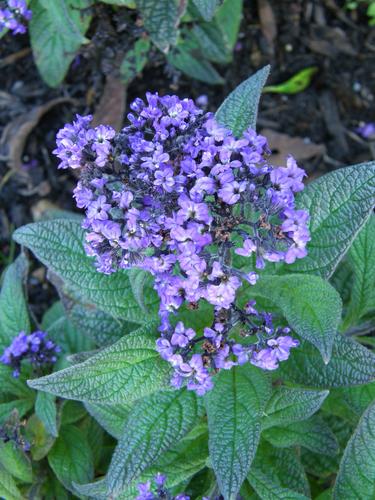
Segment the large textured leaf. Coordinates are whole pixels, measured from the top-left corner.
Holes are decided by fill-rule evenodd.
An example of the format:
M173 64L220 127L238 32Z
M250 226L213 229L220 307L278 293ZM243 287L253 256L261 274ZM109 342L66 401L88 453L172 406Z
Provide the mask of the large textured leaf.
M14 238L17 242L29 248L36 256L40 260L55 273L74 291L79 293L91 303L114 316L138 323L146 323L149 319L137 302L132 293L130 283L126 272L118 272L109 276L97 272L92 259L86 256L83 246L84 238L84 233L78 222L70 220L59 219L53 221L49 221L26 225L15 231ZM145 302L149 310L156 306L154 296L151 296L151 304L145 296Z
M156 46L162 51L167 52L170 46L176 44L178 32L177 30L180 19L184 12L184 3L180 0L136 0L136 4L143 18L144 26Z
M290 490L291 489L284 488L273 482L271 477L269 474L265 473L257 467L252 467L247 479L261 500L308 500L308 497L298 492Z
M241 136L244 131L250 127L255 129L259 102L262 90L270 71L270 67L266 66L238 86L225 100L219 108L215 115L218 122L231 129L235 136Z
M336 389L337 393L342 397L346 405L353 411L358 415L362 415L362 414L369 405L373 401L375 400L375 382L355 387L349 387Z
M130 405L122 404L114 405L100 404L86 403L85 407L92 417L96 419L99 424L111 435L117 439L120 439L123 434L124 426L128 418L131 407Z
M30 324L27 306L23 291L23 283L26 277L28 266L27 259L22 253L6 270L3 281L0 294L0 352L5 348L20 331L30 332Z
M339 448L335 436L325 421L317 416L308 419L283 425L279 425L266 430L262 433L262 437L269 441L272 445L283 448L295 446L302 446L314 452L330 456L338 453Z
M215 15L215 23L219 27L222 34L223 40L228 49L232 51L237 41L242 17L242 10L243 0L224 0L222 4L217 11Z
M82 44L88 42L84 35L88 28L90 20L86 10L80 11L80 8L87 8L90 3L86 0L32 0L31 5L33 15L29 25L31 44L35 61L41 75L48 85L55 87L62 81L77 51Z
M150 465L166 450L181 439L196 423L202 410L202 403L193 392L183 389L178 391L161 392L151 396L138 403L130 413L125 425L123 434L114 453L107 475L108 492L116 497L145 469Z
M300 348L294 350L288 361L282 363L280 370L284 379L306 386L324 388L352 386L365 384L375 380L375 356L371 351L349 338L337 334L333 346L332 356L330 361L326 366L323 362L318 351L312 346L304 342Z
M352 268L354 278L351 289L351 298L344 324L347 326L354 324L364 315L368 312L375 309L375 217L373 214L358 235L348 253L348 262Z
M48 455L48 461L50 466L61 483L68 489L74 492L73 483L83 483L91 480L94 472L92 451L84 434L81 430L73 426L66 426L61 429L59 437Z
M329 361L331 355L333 342L341 319L341 300L337 291L327 282L316 276L296 275L282 276L263 276L254 289L254 293L259 293L279 306L282 310L290 326L294 330L303 338L319 349L325 362Z
M264 372L250 365L245 365L226 371L221 371L216 377L214 389L207 394L206 404L209 427L209 442L210 456L221 492L224 496L225 500L235 498L249 470L251 462L255 455L259 440L261 427L261 418L270 394L270 381Z
M159 354L155 349L155 338L150 332L155 331L155 325L142 328L126 336L118 342L94 355L84 362L41 378L28 381L31 387L58 395L65 398L96 403L119 404L128 403L157 391L168 384L170 369L169 365L161 359Z
M365 500L375 498L375 403L373 403L365 412L361 418L357 428L348 443L341 462L339 471L334 489L333 498L336 500Z
M311 416L318 410L329 393L329 391L317 391L294 388L281 387L274 391L267 405L264 413L265 415L262 421L262 428L265 429L282 424L290 423L305 419Z
M313 273L327 278L331 275L370 215L375 203L375 162L368 162L334 171L323 176L308 185L302 193L297 198L298 207L307 209L310 214L310 222L311 240L308 244L308 256L286 267L288 270L302 272Z

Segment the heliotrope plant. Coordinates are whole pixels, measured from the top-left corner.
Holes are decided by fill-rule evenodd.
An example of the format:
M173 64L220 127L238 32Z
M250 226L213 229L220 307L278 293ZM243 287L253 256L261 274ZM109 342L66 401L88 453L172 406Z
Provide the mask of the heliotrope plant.
M40 449L40 443L30 437L31 453L49 462L43 492L57 488L53 474L71 494L92 498L188 498L193 499L308 498L321 492L339 498L370 498L374 490L375 460L365 449L374 449L375 400L375 356L372 351L371 327L374 323L375 239L373 208L375 201L375 164L371 162L335 171L305 185L305 173L290 156L284 166L272 165L266 139L254 131L258 101L269 70L265 68L236 88L214 115L203 113L191 100L150 94L132 104L128 124L118 134L108 126L90 127L91 117L78 117L59 132L55 153L60 159L60 167L77 169L80 176L73 195L84 218L62 213L59 218L25 226L14 233L15 240L32 251L45 264L61 298L38 326L62 349L52 373L36 379L28 362L22 364L19 379L12 379L12 369L2 364L1 380L21 384L29 377L26 395L32 400L37 390L36 414L30 417L34 401L25 410L17 403L31 431L39 424L50 439L50 447ZM11 301L20 257L6 273L0 301L2 348L6 348L20 331L32 331L21 301Z

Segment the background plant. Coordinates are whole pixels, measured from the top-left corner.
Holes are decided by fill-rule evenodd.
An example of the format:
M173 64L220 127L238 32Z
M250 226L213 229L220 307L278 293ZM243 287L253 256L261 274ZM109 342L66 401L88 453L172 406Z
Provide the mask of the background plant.
M155 298L148 275L138 270L125 270L106 276L97 272L83 248L84 234L78 221L64 215L55 220L29 225L16 231L15 240L29 249L46 265L62 299L45 314L41 327L63 350L52 375L30 381L28 388L24 380L32 374L26 365L18 380L11 377L11 368L1 365L3 428L17 428L16 438L6 444L11 451L0 455L5 496L18 498L32 488L59 496L72 494L106 499L112 490L120 498L135 498L137 485L161 472L168 476L167 485L174 494L184 491L193 498L223 494L225 498L235 498L239 491L243 498L307 498L321 494L336 498L371 498L374 487L373 447L375 358L371 333L375 313L373 264L374 224L374 162L334 171L309 184L297 198L297 206L309 211L311 239L307 257L291 265L267 265L256 284L245 291L245 298L256 299L258 304L291 324L302 344L272 376L248 364L217 374L214 388L203 398L185 390L169 390L169 369L155 349L157 327ZM3 348L21 331L31 331L23 289L26 260L21 256L5 273L0 300L0 336ZM253 123L263 82L255 76L242 84L225 102L217 116L229 129L241 122L245 127ZM207 325L207 312L202 303L195 311L183 313L197 332ZM17 445L24 432L31 445L32 467L28 456ZM27 416L25 432L18 418ZM9 415L12 408L18 408L18 417ZM104 476L92 484L90 480Z

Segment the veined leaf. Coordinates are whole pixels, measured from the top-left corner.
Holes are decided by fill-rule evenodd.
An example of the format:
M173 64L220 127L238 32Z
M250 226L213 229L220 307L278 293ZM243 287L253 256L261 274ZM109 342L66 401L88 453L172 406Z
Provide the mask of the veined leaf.
M281 424L266 430L261 435L274 446L284 448L296 446L302 446L314 452L326 455L333 456L337 454L339 450L338 443L335 436L325 421L317 416L313 416L312 418L288 424Z
M35 405L35 412L38 417L43 423L47 431L51 436L56 437L58 436L57 421L56 399L53 395L46 393L42 392L38 392Z
M265 473L256 467L252 467L248 475L248 480L252 487L262 500L308 500L308 497L302 494L280 486L277 484L273 483L269 475Z
M123 404L114 405L100 404L86 403L85 406L89 414L111 435L117 439L120 439L123 434L125 422L127 421L131 409L131 405Z
M244 131L250 127L255 129L259 102L262 90L270 71L270 66L266 66L260 70L241 84L226 98L217 111L215 116L218 122L224 125L230 129L236 137L241 136Z
M4 276L0 294L0 352L9 345L15 336L22 331L26 333L30 333L30 324L27 305L25 299L23 289L23 283L26 277L28 266L28 262L23 253L6 269Z
M144 26L153 42L162 52L167 52L170 46L176 44L178 32L177 31L180 19L184 12L183 2L176 0L136 0L136 4L143 18Z
M215 13L215 12L220 4L220 0L193 0L194 4L205 21L210 21L213 17Z
M254 292L259 293L279 306L282 310L291 328L297 332L301 337L314 345L321 352L324 362L328 363L331 355L333 342L341 319L341 299L336 290L327 282L316 276L301 275L269 276L265 275L254 287Z
M298 208L303 208L309 211L311 239L307 246L308 254L305 258L283 268L288 271L311 273L327 278L331 276L340 261L369 217L375 205L375 162L369 162L337 170L329 173L319 178L308 185L303 192L298 195L297 200Z
M31 463L29 459L23 451L16 447L12 441L4 442L1 439L0 444L0 470L3 469L14 477L23 482L28 483L32 483L32 470Z
M130 403L135 400L157 391L168 385L170 373L170 367L160 356L155 347L155 337L150 332L155 331L155 324L147 327L141 328L126 336L116 343L94 355L84 362L41 378L28 381L31 387L67 398L88 402L114 404Z
M352 324L356 324L360 318L370 311L375 309L375 217L373 214L358 235L348 253L348 262L352 268L353 272L353 281L351 291L351 298L348 309L347 315L344 321L344 328Z
M124 428L124 432L114 453L107 475L108 492L116 497L145 469L153 463L162 453L180 440L197 422L198 418L202 412L202 402L193 392L184 389L177 391L160 392L145 399L137 404L130 412Z
M375 403L373 403L365 412L361 418L357 428L348 443L342 459L333 494L334 500L366 500L374 497L375 493Z
M217 11L215 15L215 23L219 26L225 43L230 51L232 51L238 39L238 34L242 18L242 12L243 0L224 0L222 4Z
M30 224L22 227L15 231L14 238L17 242L29 248L41 262L62 278L68 287L80 294L89 302L101 309L117 317L138 323L146 323L150 319L139 306L131 291L131 287L126 272L120 271L108 276L96 271L93 260L86 255L83 247L84 233L78 222L70 220L60 219L56 220ZM155 295L149 298L145 297L145 303L150 310L156 310Z
M265 429L282 424L287 424L308 418L316 412L321 406L324 400L328 395L330 391L321 391L309 390L294 388L280 387L274 391L268 403L264 413L265 415L262 421L262 428Z
M1 497L7 500L23 500L24 498L18 488L13 478L10 474L5 471L0 469L0 497Z
M280 365L280 370L284 380L290 381L306 386L323 388L344 387L359 385L368 383L375 380L375 355L368 349L349 338L337 334L334 341L331 360L326 366L322 360L318 351L312 346L306 343L294 351L288 360Z
M206 403L209 428L209 442L210 456L221 492L224 496L225 500L235 498L248 472L259 442L261 427L261 418L271 391L270 380L264 372L248 364L240 367L235 367L230 370L223 370L217 375L214 388L207 394Z

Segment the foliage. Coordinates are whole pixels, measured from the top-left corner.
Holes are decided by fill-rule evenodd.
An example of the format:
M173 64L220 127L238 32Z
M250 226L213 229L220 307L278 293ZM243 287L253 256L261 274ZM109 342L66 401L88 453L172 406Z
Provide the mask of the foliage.
M374 244L375 162L340 169L313 181L297 197L298 207L309 210L311 239L307 246L308 256L292 264L280 263L261 270L257 285L241 287L238 300L242 304L253 298L273 313L283 327L288 323L301 343L278 369L269 373L248 363L214 375L214 388L203 397L185 389L174 390L169 386L170 366L156 352L157 300L148 276L138 270L121 270L107 276L97 272L83 248L83 232L76 220L57 219L25 226L14 232L14 239L40 259L58 284L61 300L46 312L41 326L63 350L51 373L38 374L25 364L18 379L12 377L10 367L0 364L0 495L7 499L38 498L102 498L135 499L138 483L152 479L159 472L167 475L166 486L173 496L182 490L193 499L214 498L220 493L227 500L242 498L281 499L330 498L343 499L372 498L375 490L375 357L372 336L366 333L375 321L374 280ZM2 349L23 329L26 333L39 326L29 314L24 289L27 270L27 257L23 252L4 272L0 297L0 340ZM249 125L255 125L258 103L269 69L265 68L238 87L218 110L217 119L240 135ZM198 332L212 313L202 304L181 313ZM205 24L213 19L220 26L218 1L193 1ZM160 31L171 29L181 12L169 10L174 19L159 24ZM165 51L165 36L150 30L152 41ZM146 0L136 4L147 15ZM352 286L348 287L344 276L353 276ZM168 44L176 43L171 33Z

